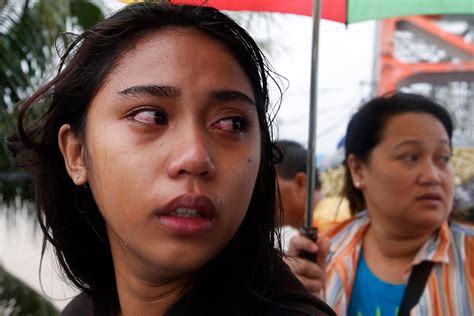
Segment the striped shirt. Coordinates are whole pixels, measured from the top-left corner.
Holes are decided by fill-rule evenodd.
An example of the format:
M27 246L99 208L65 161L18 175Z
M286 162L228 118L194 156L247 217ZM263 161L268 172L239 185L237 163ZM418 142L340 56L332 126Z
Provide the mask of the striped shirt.
M425 260L429 260L435 262L424 291L418 303L411 311L411 316L432 315L457 316L474 315L474 225L469 223L462 223L454 221L446 221L441 227L418 251L411 265L406 272L406 280L411 272L411 267ZM331 239L331 244L328 259L325 294L326 302L341 316L346 316L353 285L364 234L369 226L369 219L365 211L329 231L326 235Z

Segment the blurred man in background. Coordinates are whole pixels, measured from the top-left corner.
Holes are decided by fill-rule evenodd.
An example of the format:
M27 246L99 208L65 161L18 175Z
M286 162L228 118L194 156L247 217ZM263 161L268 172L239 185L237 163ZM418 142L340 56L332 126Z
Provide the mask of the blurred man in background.
M276 144L281 150L283 154L282 161L276 165L281 207L284 213L282 229L282 242L283 250L287 251L289 241L297 232L298 228L304 225L305 204L307 193L307 175L306 171L307 161L307 150L301 145L296 142L287 140L279 140ZM314 190L314 205L318 204L322 197L321 188L321 184L318 172L316 172Z

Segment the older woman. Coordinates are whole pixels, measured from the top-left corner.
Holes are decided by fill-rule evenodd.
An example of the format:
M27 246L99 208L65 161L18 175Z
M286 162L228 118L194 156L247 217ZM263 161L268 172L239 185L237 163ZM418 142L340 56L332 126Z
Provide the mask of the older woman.
M391 95L377 98L362 106L349 123L346 136L346 174L344 191L355 217L331 230L326 236L332 240L327 259L325 293L327 302L341 315L409 315L441 315L474 315L474 225L449 219L453 203L454 175L450 162L452 151L451 141L453 126L450 116L443 107L421 96L399 93ZM294 239L292 250L309 247L312 243ZM308 272L316 265L305 262ZM305 273L298 273L301 280Z
M275 228L275 172L268 112L267 67L264 57L251 37L227 16L212 8L144 3L128 6L75 39L62 58L65 65L55 78L24 102L20 115L18 136L10 139L9 147L20 164L30 169L34 176L38 214L46 238L53 246L64 273L83 293L66 308L64 315L324 315L333 313L327 305L311 297L291 274L273 245ZM28 116L33 107L39 108Z

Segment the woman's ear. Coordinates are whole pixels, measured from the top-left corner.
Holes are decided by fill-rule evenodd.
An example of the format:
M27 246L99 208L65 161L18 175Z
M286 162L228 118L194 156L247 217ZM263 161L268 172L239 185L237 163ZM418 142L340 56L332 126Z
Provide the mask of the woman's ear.
M60 129L58 135L58 141L59 147L64 159L66 169L69 175L73 181L76 185L82 185L87 183L87 171L85 165L84 153L84 149L82 144L77 137L73 132L69 124L64 124Z
M363 164L354 154L350 154L348 158L347 159L347 164L350 171L354 187L360 190L362 190L365 186L363 168Z
M296 189L296 192L300 198L306 198L307 192L307 177L306 173L302 172L298 172L293 179Z

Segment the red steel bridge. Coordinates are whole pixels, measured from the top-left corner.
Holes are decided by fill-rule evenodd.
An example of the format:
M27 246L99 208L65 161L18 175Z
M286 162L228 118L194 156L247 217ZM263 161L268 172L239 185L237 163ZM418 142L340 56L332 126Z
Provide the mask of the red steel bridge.
M465 16L405 17L385 20L379 24L377 32L376 63L374 70L374 77L377 84L376 93L380 95L389 91L398 90L420 93L434 98L446 106L454 118L456 127L454 138L455 145L473 147L474 143L474 15Z

